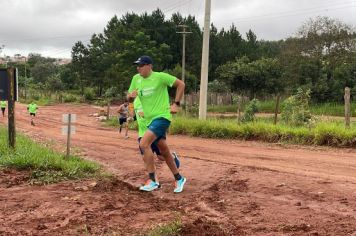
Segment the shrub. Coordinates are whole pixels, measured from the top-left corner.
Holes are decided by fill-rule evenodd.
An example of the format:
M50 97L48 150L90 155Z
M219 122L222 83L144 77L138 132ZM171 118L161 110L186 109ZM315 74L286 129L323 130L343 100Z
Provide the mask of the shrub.
M252 99L247 105L245 109L244 114L241 121L244 122L250 122L255 120L255 113L258 112L258 100L256 99Z
M77 96L76 96L72 94L64 94L63 97L63 102L68 103L73 102L77 102L78 100Z
M85 100L90 101L94 100L95 98L95 92L93 88L85 88L84 91L84 96Z
M297 94L290 97L285 100L282 104L282 109L281 113L282 119L283 120L288 124L298 126L306 125L310 126L311 124L315 123L315 117L313 117L309 109L309 105L311 90L309 89L305 91L301 88L298 88Z

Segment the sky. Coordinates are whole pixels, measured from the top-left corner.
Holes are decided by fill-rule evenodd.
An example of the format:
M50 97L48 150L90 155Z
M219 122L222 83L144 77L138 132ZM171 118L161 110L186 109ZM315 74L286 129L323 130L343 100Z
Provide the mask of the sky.
M30 53L38 53L45 57L70 58L72 46L78 41L87 44L94 33L102 33L110 19L116 14L119 18L127 12L132 12L140 14L145 12L149 13L158 8L162 10L168 20L173 13L179 12L182 16L194 15L202 29L204 22L205 0L100 0L0 0L0 57L18 54L26 56ZM233 23L243 36L250 29L256 34L258 40L274 40L285 39L295 34L300 26L309 19L318 16L327 16L341 21L356 28L356 0L218 0L211 0L211 21L219 30L223 28L228 29Z

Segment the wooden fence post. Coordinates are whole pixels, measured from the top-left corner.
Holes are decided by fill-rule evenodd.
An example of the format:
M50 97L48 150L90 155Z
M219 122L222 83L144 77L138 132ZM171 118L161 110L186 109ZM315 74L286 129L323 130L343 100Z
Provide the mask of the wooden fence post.
M351 114L350 97L350 88L346 87L345 90L344 100L345 102L345 126L346 128L350 128L350 120Z
M238 96L237 101L237 114L238 112L237 116L238 122L240 125L241 119L241 107L242 97L240 96Z
M16 101L15 94L15 83L14 79L15 73L15 69L13 68L7 68L8 89L8 128L9 146L13 149L15 149L16 139L15 119L15 99Z
M275 110L274 119L274 123L276 126L277 122L277 118L279 111L279 105L280 99L280 95L277 95L276 102Z

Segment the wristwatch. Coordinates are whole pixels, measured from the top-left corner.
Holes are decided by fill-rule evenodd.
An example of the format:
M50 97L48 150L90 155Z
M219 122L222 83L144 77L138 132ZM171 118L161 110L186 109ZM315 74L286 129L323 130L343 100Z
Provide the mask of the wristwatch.
M180 102L178 101L173 102L178 106L180 106Z

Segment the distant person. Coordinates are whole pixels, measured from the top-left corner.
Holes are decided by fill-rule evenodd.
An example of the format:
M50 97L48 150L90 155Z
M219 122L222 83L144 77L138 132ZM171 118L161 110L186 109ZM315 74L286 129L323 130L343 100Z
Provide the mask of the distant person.
M119 115L118 119L119 123L119 134L120 132L121 134L122 128L125 128L125 139L129 138L128 137L128 125L129 107L129 103L130 102L126 101L121 105L119 106L118 111Z
M1 100L3 101L0 101L0 105L2 113L2 116L5 117L5 111L7 106L7 102L5 100Z
M29 112L31 119L31 125L34 126L35 126L34 119L35 119L38 108L37 104L33 101L29 104L28 103L27 109Z
M156 169L154 159L154 155L151 149L151 145L155 143L175 178L175 184L174 193L179 193L183 191L184 184L186 183L186 178L182 176L179 172L166 142L166 134L171 122L171 113L177 113L180 105L180 101L184 92L185 84L174 76L161 72L156 72L152 70L153 60L148 56L141 56L135 63L138 73L132 79L130 87L128 91L128 96L129 101L133 101L138 96L142 104L143 114L147 122L148 128L141 140L140 147L143 152L143 157L149 178L144 185L140 187L140 190L145 191L152 191L159 188L160 185L156 178ZM176 87L176 92L175 101L171 107L169 103L168 87Z
M141 102L140 103L139 97L136 97L133 104L134 108L134 113L135 113L134 117L136 117L138 128L138 137L139 135L138 141L139 145L144 134L147 130L147 122L145 118L144 119L144 115ZM155 142L151 146L152 152L156 154L158 159L165 162L165 158L162 156L160 151ZM180 161L178 156L176 152L173 152L171 153L174 159L174 160L178 170L180 166ZM143 151L139 146L139 149L141 153L141 155L143 155Z

